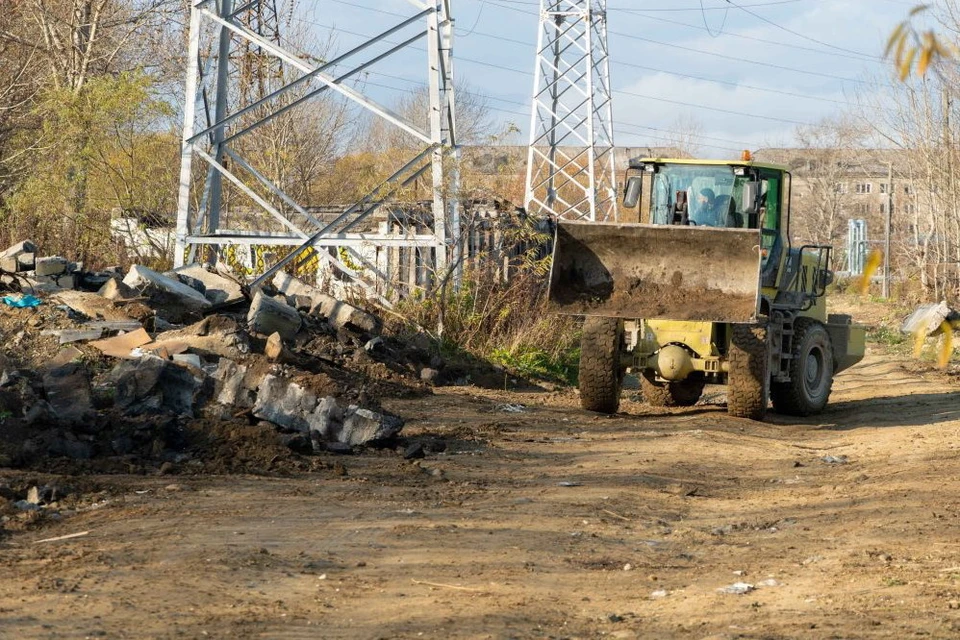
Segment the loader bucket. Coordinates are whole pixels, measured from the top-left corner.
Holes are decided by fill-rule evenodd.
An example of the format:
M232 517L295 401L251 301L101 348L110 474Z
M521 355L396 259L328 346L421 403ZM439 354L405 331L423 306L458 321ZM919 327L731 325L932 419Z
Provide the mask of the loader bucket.
M564 314L631 318L746 323L756 320L759 294L760 270L760 234L758 230L636 224L558 222L548 296L552 310Z

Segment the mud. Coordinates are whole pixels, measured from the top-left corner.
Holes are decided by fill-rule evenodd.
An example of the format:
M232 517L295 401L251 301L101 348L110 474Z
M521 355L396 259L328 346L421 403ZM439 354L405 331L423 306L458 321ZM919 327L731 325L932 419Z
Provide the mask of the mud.
M807 421L773 416L767 424L727 417L721 388L708 388L703 405L675 410L651 409L625 391L621 414L610 417L581 412L574 392L510 393L446 387L427 399L385 399L384 407L407 417L406 436L424 445L425 459L405 460L399 450L375 450L359 456L316 455L314 469L296 466L295 458L271 459L280 452L243 426L207 425L208 450L220 460L260 460L254 465L220 469L231 476L174 473L68 476L8 470L0 472L0 513L7 516L0 542L0 637L511 638L952 638L960 634L960 479L958 377L875 352L839 377L827 412ZM69 486L63 505L26 514L9 505L34 483ZM754 587L743 596L720 591L738 581ZM244 472L256 465L273 471L252 477ZM83 536L54 542L38 541L79 532Z

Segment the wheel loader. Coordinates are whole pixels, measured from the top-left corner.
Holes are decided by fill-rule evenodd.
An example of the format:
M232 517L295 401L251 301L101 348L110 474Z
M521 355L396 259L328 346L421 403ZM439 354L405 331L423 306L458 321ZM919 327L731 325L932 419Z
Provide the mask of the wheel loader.
M866 332L845 315L827 315L824 292L832 279L829 246L791 243L790 231L791 174L786 167L753 161L746 152L741 161L644 158L631 160L624 183L625 222L557 222L548 294L549 304L554 312L584 316L579 382L582 408L607 414L617 412L625 373L636 375L647 403L660 406L695 405L707 384L727 384L727 410L732 415L762 421L771 401L775 412L803 416L819 413L827 403L835 374L863 359Z

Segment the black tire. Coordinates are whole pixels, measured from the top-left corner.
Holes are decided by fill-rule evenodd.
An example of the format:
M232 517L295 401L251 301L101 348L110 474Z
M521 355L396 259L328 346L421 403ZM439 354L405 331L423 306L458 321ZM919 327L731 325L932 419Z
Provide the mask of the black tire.
M655 380L655 374L651 371L645 371L639 377L643 397L649 405L661 407L673 407L694 406L701 396L705 385L705 380L700 376L693 375L685 380L677 382L659 382Z
M769 343L765 325L732 324L731 342L728 354L729 369L728 376L728 415L758 420L764 419L769 397Z
M820 322L809 318L800 318L794 324L792 359L789 366L790 382L773 382L771 386L771 394L774 410L779 413L796 416L808 416L821 412L827 404L832 388L834 367L832 346L828 332Z
M620 360L621 349L623 342L623 324L618 318L586 317L583 328L579 374L580 403L583 409L612 415L618 410L624 373Z

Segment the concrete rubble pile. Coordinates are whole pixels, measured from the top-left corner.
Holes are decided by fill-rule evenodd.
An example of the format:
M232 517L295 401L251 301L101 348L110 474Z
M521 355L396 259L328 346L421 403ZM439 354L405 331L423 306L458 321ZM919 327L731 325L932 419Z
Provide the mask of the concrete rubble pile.
M434 382L443 377L444 363L425 349L384 334L380 318L356 306L330 296L303 281L281 271L269 285L252 293L233 275L195 264L163 273L141 265L92 273L60 257L38 257L36 245L26 240L0 253L0 290L28 292L41 300L33 309L16 309L0 305L0 315L21 314L30 330L6 336L0 324L0 378L0 428L4 417L21 425L73 426L52 441L34 445L56 454L77 459L128 452L130 434L119 435L106 447L89 433L93 423L119 419L162 425L169 441L188 420L244 421L285 434L298 434L313 452L389 443L400 434L404 420L381 409L377 391L390 386L429 393L425 379ZM15 364L13 355L31 340L53 347L48 358L34 371Z

